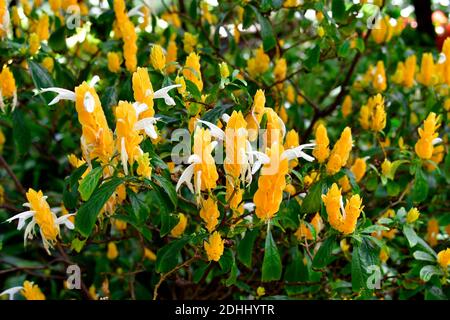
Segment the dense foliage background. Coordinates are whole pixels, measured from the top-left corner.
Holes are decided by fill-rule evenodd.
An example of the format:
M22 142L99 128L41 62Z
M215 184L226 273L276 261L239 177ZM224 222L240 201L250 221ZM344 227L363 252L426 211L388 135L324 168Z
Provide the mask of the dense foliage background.
M48 299L268 299L445 299L449 298L450 224L449 203L450 159L448 152L450 97L450 42L443 44L448 33L449 1L432 2L433 16L431 34L426 32L410 1L287 0L239 1L125 1L126 7L120 10L122 1L0 1L0 82L2 105L0 126L0 291L22 285L27 291L14 295L17 299L42 297L39 291ZM333 154L341 152L332 149L348 126L351 130L349 159L330 171L331 161L318 150L303 150L316 161L292 160L281 179L265 179L259 170L249 185L238 182L235 190L230 186L224 166L218 163L214 186L202 189L202 201L184 185L176 191L176 185L188 164L175 165L170 154L177 142L171 139L173 130L185 128L194 136L195 126L209 128L196 119L206 120L225 130L227 124L222 115L241 111L247 127L283 129L274 117L279 115L289 133L278 141L286 149L314 141ZM17 230L18 221L3 222L26 209L21 204L31 202L27 189L42 190L55 216L48 215L37 222L35 237L24 246L24 228ZM341 189L343 204L359 195L362 202L350 233L339 229L329 216L340 209L327 201L334 183ZM158 138L122 125L137 121L121 101L153 103ZM162 99L149 99L142 75L143 94L137 93L139 85L132 78L138 67L149 76L154 91L175 84L184 84L168 93L175 103ZM92 119L102 124L94 139L103 148L113 150L106 159L87 151L80 138L88 139ZM281 204L264 217L256 190L275 196L278 183ZM150 159L131 157L124 161L121 138L142 140L137 145ZM51 239L54 218L70 213L75 230L59 225L58 237L46 244L41 238ZM57 94L41 90L52 86L75 91L77 102L65 100L49 105ZM68 288L66 270L72 264L81 268L81 290ZM78 96L83 83L96 77L100 78L89 96ZM107 142L108 127L116 140ZM45 199L39 210L46 214Z

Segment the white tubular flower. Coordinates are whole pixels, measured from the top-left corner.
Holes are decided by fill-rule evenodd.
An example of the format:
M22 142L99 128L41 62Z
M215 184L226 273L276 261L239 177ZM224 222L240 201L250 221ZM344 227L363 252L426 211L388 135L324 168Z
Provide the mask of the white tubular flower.
M195 165L200 163L201 161L200 157L198 155L194 154L188 158L188 163L190 164L182 173L176 186L176 191L177 193L184 182L192 193L195 193L194 188L191 182L192 179L194 174L194 169ZM197 182L196 185L196 191L200 189L198 187L197 189L198 183Z
M211 135L212 136L222 141L226 140L225 139L225 132L217 126L214 124L210 122L204 120L198 119L197 122L205 125L210 129Z
M25 228L24 237L24 246L26 243L27 239L33 239L35 233L34 228L37 224L39 227L44 247L49 254L50 254L49 248L56 242L60 232L59 225L64 224L68 229L73 229L74 227L73 223L68 219L75 214L71 214L65 215L57 218L55 213L50 208L46 200L48 198L43 195L42 191L37 192L30 188L26 194L26 196L29 202L22 205L31 209L23 212L22 212L6 220L9 223L15 220L18 220L18 225L17 230L21 230L25 225L27 220L32 219Z
M173 89L182 86L179 84L175 84L177 85L171 85L160 89L155 92L154 93L153 99L158 99L163 98L166 104L171 106L175 105L175 102L173 98L169 96L168 92Z
M155 139L158 137L155 127L156 122L161 118L149 117L147 117L136 122L134 128L136 130L144 130L145 132L150 138Z
M282 153L281 159L283 159L287 158L288 160L292 160L296 158L302 158L309 162L311 162L315 160L315 158L303 152L303 149L312 149L315 147L315 143L311 143L309 144L304 144L297 147L286 150Z
M57 96L48 104L51 105L58 103L61 99L62 100L76 101L76 97L75 92L62 88L54 87L50 87L48 88L44 88L40 90L41 93L48 92L52 92L57 93Z
M6 290L0 293L0 296L4 295L8 295L9 296L9 300L14 300L14 295L18 293L19 291L23 289L23 287L21 286L17 286Z
M144 14L140 11L141 9L144 5L142 4L136 6L129 11L128 12L127 16L130 17L137 16L144 17Z

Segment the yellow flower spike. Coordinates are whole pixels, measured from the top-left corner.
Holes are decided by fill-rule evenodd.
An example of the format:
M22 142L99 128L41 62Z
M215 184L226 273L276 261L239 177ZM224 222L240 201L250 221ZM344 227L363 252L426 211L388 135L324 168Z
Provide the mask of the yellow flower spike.
M109 127L98 96L94 88L89 85L84 81L81 85L75 88L75 105L78 115L78 119L82 127L82 136L81 140L84 158L90 161L98 157L103 163L107 163L111 157L114 151L114 147L113 134Z
M313 234L312 233L308 226L303 222L301 222L299 226L299 227L295 233L296 238L300 241L304 238L308 240L314 240ZM319 213L316 213L310 222L314 229L317 237L321 231L324 227L323 221Z
M50 73L52 73L54 68L54 62L53 58L49 57L47 57L43 59L42 64L45 69Z
M221 256L222 256L224 249L224 241L221 237L219 233L220 232L215 231L212 235L209 236L209 238L208 242L204 241L204 248L207 254L209 262L210 261L219 261Z
M121 58L118 53L114 52L108 52L107 56L108 64L108 70L111 72L116 73L120 72L121 68Z
M45 41L49 39L49 17L45 14L43 15L42 15L38 21L35 31L41 41Z
M413 207L408 212L406 218L406 222L409 223L413 223L419 218L420 214L419 210L417 208Z
M200 56L193 52L192 51L186 59L185 65L182 73L185 79L189 80L195 84L200 92L202 92L203 88L203 84L201 71L200 68Z
M250 141L255 141L258 136L259 125L261 121L265 111L265 104L266 100L265 95L263 90L258 89L254 97L253 104L251 111L246 117L247 126L249 138Z
M417 75L417 81L423 85L426 86L430 86L434 84L435 82L435 67L433 57L434 56L430 53L424 53L422 57L421 65L419 73Z
M175 227L171 230L171 236L178 238L182 236L187 226L187 222L188 222L187 218L184 214L180 213L179 212L178 218L179 216L179 221Z
M389 258L389 254L386 250L382 249L381 248L379 255L380 260L382 263L386 263Z
M392 163L386 158L382 164L381 167L383 176L390 176L391 169L392 167Z
M152 167L150 165L150 161L149 154L147 153L143 153L143 154L137 157L136 159L138 164L137 173L140 176L149 179L151 178L152 171Z
M384 62L382 61L378 61L375 70L373 77L372 85L376 92L382 92L386 90L387 86L387 81L385 71Z
M270 149L268 148L266 153L271 160L263 166L258 182L258 188L253 198L253 201L256 207L255 212L258 218L262 220L266 220L270 219L278 212L283 196L283 191L286 186L286 182L285 177L288 172L288 162L287 158L281 158L284 151L284 147L275 142Z
M170 74L176 71L176 66L175 64L177 60L177 56L178 48L176 43L174 40L170 40L167 49L166 59L167 65L166 70L167 74Z
M300 138L298 134L295 130L296 129L293 129L287 132L284 145L285 150L297 147L300 145ZM298 164L298 159L294 159L289 162L289 168L291 169L295 168Z
M350 181L347 175L344 175L343 177L338 180L338 182L340 186L344 192L349 192L352 188L350 182Z
M237 112L233 111L228 121L225 131L225 153L224 167L226 174L233 178L235 182L240 176L245 174L245 169L244 164L246 164L247 139L248 135L246 130L247 124L243 116L241 111Z
M450 264L450 248L447 248L447 249L440 251L437 256L437 261L440 266L445 269L447 269Z
M152 65L155 70L161 71L164 69L166 62L166 57L161 46L157 45L153 45L151 49L150 57L150 61Z
M154 94L152 84L150 80L147 68L139 67L133 74L132 79L132 83L134 98L137 102L142 103L146 105L148 109L141 113L140 118L147 117L153 117L155 113L154 110Z
M283 191L288 193L292 196L294 196L296 194L296 190L295 186L294 186L291 184L287 184Z
M13 73L10 71L8 67L4 66L1 72L0 73L0 108L3 112L4 110L4 103L3 99L5 98L8 99L12 98L13 99L12 108L13 111L17 103L17 91L15 79Z
M370 126L370 117L371 111L369 106L367 105L363 105L360 109L359 118L359 122L362 128L366 130L368 130Z
M49 0L50 7L53 12L57 13L61 8L62 4L62 0Z
M366 171L367 166L366 161L364 158L357 158L351 167L351 170L355 177L355 181L359 183L364 176Z
M320 178L320 173L319 175L316 171L312 171L311 173L305 176L303 182L306 188L307 188L315 181Z
M450 85L450 38L447 37L445 41L444 42L442 50L442 54L444 54L446 58L444 63L442 67L442 79L445 84Z
M266 126L266 143L269 148L275 143L282 144L282 140L285 133L285 128L283 122L274 109L270 108L266 108L264 113L267 119Z
M413 87L416 68L416 61L417 59L415 55L411 55L406 59L405 64L404 76L403 81L403 85L407 88L409 88Z
M118 257L119 253L116 244L113 242L109 242L107 246L107 258L110 260L114 260Z
M342 194L341 196L341 188L340 190L335 182L333 184L326 194L321 196L322 200L324 203L328 216L328 220L331 226L339 231L339 229L342 223L342 216L340 212Z
M183 43L184 47L184 51L188 54L192 53L197 45L198 41L197 36L194 35L188 32L185 32L184 34Z
M134 24L130 20L126 20L122 26L121 24L121 32L123 36L124 45L123 46L123 52L125 60L125 66L129 72L135 72L137 65L137 36Z
M269 68L270 60L269 56L265 53L262 46L256 50L255 56L254 58L250 58L247 63L247 70L251 77L256 77L266 72Z
M201 201L201 205L200 216L205 223L206 225L206 229L211 233L216 228L220 214L217 204L217 202L213 199L209 197L208 198L207 200L203 200Z
M347 240L345 238L340 241L340 247L343 253L345 253L349 252L350 248L350 244L348 244Z
M352 99L350 95L347 95L344 100L342 106L342 113L344 117L345 118L349 116L352 112Z
M381 131L385 128L386 124L386 115L384 103L384 99L380 96L382 95L377 95L374 99L374 103L373 110L371 118L371 127L372 131L376 132L380 132Z
M215 161L212 155L213 148L213 144L211 142L211 136L210 131L202 128L197 127L194 136L194 140L193 151L195 155L197 155L200 161L194 165L194 179L196 188L195 188L197 195L201 191L211 190L216 187L216 182L219 178L216 167Z
M116 147L119 151L121 155L121 159L125 174L128 174L127 163L131 166L137 158L141 156L142 152L139 146L143 139L143 138L135 128L137 120L136 112L133 106L129 102L120 101L115 110L116 118ZM141 158L141 164L146 159Z
M329 141L327 133L325 126L322 123L317 126L315 133L315 141L316 145L313 151L313 155L317 160L320 163L324 163L327 159L330 153L329 145Z
M434 147L433 154L430 160L436 163L436 165L427 162L425 165L428 171L434 171L437 167L437 163L438 164L442 162L444 158L445 153L445 149L444 145L439 145Z
M186 92L186 84L184 78L184 77L177 76L175 80L175 83L181 85L181 86L177 88L178 93L182 95L184 95Z
M320 38L323 38L325 34L325 29L321 26L317 28L317 33Z
M280 89L283 87L283 80L285 80L287 71L287 66L286 59L282 58L281 58L276 61L274 71L274 76L275 80L277 83L277 88Z
M328 193L322 196L322 201L324 202L328 216L329 224L335 229L345 234L350 234L355 230L357 221L363 208L362 204L362 200L359 195L353 195L349 201L348 199L344 209L341 191L334 182L332 186L328 191Z
M230 74L229 68L226 62L221 62L219 65L219 67L221 78L227 78L231 75Z
M231 210L233 211L233 217L236 217L242 215L244 211L244 207L242 202L244 191L244 189L240 189L239 185L235 186L233 186L232 182L231 184L227 178L226 189L226 198Z
M428 221L427 230L426 241L433 247L437 245L438 242L437 237L439 233L439 225L438 220L434 219L436 218L432 218Z
M29 51L30 55L34 55L39 51L40 47L40 41L39 37L36 33L32 33L29 38Z
M389 22L390 18L389 16L385 16L381 19L380 19L375 27L372 31L372 37L377 44L387 43L391 40L393 33L393 28Z
M40 289L38 285L33 283L29 281L25 281L23 285L23 288L20 293L24 296L26 300L46 300L45 296Z
M115 229L117 229L119 231L125 231L127 228L127 222L123 221L124 220L114 219L114 225Z
M438 136L437 130L440 126L439 121L439 116L436 117L436 114L432 111L424 122L423 127L418 129L419 139L415 145L415 151L419 158L426 160L426 159L430 159L433 155L434 145L442 140Z
M152 261L156 261L157 257L155 253L151 250L147 248L144 248L144 257L149 260Z
M142 15L143 19L142 23L138 26L143 30L145 30L146 27L149 26L150 22L150 8L144 5L144 6L141 7L140 11Z
M392 77L392 82L398 85L399 85L403 84L404 80L405 70L405 66L403 62L399 62L397 65L396 71L394 75Z
M329 159L327 163L327 172L329 175L333 175L337 173L341 168L345 166L349 157L353 144L351 131L350 127L346 127L341 134L340 138L335 144L330 154Z

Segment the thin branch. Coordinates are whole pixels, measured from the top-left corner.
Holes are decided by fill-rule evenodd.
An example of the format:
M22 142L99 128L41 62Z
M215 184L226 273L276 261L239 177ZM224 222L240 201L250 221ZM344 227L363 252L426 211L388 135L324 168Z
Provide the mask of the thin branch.
M0 156L0 165L4 167L10 177L11 177L15 184L18 191L24 196L26 196L26 192L24 188L20 182L17 177L11 169L10 167L1 154Z

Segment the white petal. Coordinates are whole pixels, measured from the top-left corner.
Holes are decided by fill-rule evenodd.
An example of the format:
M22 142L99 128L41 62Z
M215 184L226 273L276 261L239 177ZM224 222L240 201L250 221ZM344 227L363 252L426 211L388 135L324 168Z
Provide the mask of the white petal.
M89 85L92 89L100 80L100 79L98 75L94 75L94 76L89 83Z
M196 154L192 154L188 159L188 163L192 164L192 163L196 164L201 162L201 161L200 157Z
M121 160L123 168L125 175L128 175L127 163L128 161L128 156L125 145L125 139L126 138L122 137L121 144Z
M60 225L63 224L69 229L72 230L74 229L74 225L69 219L69 217L76 215L74 214L67 214L57 218L56 220L56 224Z
M249 203L245 203L243 206L244 210L246 210L250 212L254 211L254 210L256 206L254 203L250 202Z
M91 113L94 111L95 105L95 101L93 96L90 92L86 92L85 96L84 97L84 102L83 100L84 107L87 112Z
M143 103L134 102L133 106L136 112L136 116L139 117L140 114L145 111L149 109L148 108L147 104Z
M221 118L222 118L222 119L225 123L229 123L228 122L230 118L230 116L228 114L224 113Z
M154 124L160 119L158 118L150 117L137 121L134 127L135 130L145 130L146 133L150 138L155 139L158 137L157 133L155 129Z
M128 15L128 17L136 16L137 15L143 17L144 15L140 10L143 6L144 5L139 5L135 7L130 10L127 15Z
M57 93L57 96L48 104L51 105L58 103L61 100L67 100L74 101L76 100L76 96L74 92L66 89L55 87L51 87L47 88L44 88L40 90L41 94L43 92L52 92Z
M221 140L225 140L225 135L224 131L212 123L207 121L201 120L199 118L198 122L203 124L207 126L210 130L211 131L211 135L216 138Z
M35 211L27 211L20 213L6 220L8 222L10 222L14 220L19 219L17 230L21 230L25 224L26 220L33 216L35 213Z
M169 105L175 105L175 101L168 95L168 91L170 91L170 90L182 86L179 84L175 85L172 85L162 88L158 90L154 93L154 99L164 98L166 104Z
M282 119L278 116L279 121L281 128L282 132L282 136L283 138L286 134L286 128L285 124Z
M186 184L191 192L194 193L193 184L192 186L191 180L194 173L194 171L195 163L193 163L187 167L183 172L178 181L176 187L176 189L177 193L183 183L187 183Z
M256 160L258 161L255 161L254 165L253 163L251 174L254 175L260 168L262 164L260 160Z
M0 296L5 295L9 295L9 300L14 300L14 295L18 292L24 288L21 286L17 286L6 290L0 293Z
M438 138L440 137L433 139L432 144L433 145L435 145L441 143L443 141L442 138Z

